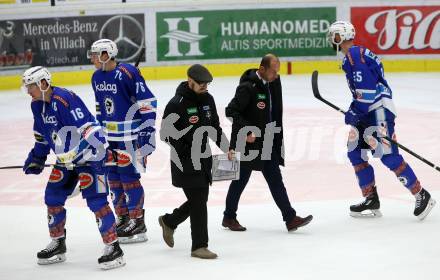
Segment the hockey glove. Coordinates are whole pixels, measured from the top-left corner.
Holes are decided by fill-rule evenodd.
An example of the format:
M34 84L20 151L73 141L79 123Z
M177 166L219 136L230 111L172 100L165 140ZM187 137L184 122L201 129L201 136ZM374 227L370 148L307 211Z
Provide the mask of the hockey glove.
M34 152L34 149L32 149L27 158L24 164L23 169L24 173L27 174L40 174L44 168L44 165L47 158L47 156L41 157L36 156Z
M96 149L92 148L92 155L93 155L87 162L97 174L105 174L105 164L107 157L107 151L103 149L98 152L97 151Z
M361 121L361 120L365 115L357 110L352 106L351 105L349 109L345 114L345 124L354 126L356 127Z
M146 156L150 155L154 151L156 147L155 130L155 129L151 127L147 127L146 129L139 131L137 141L137 145L141 150L141 155L145 157Z
M105 169L104 160L99 160L95 161L90 161L88 162L90 166L95 172L95 173L100 174L105 174Z

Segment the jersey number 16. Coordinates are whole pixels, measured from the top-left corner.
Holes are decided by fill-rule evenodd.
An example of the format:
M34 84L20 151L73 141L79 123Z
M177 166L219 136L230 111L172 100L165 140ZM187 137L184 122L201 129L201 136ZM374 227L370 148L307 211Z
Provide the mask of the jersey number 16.
M71 110L70 112L73 116L76 122L77 121L80 119L84 118L84 115L80 108L76 108L75 110Z

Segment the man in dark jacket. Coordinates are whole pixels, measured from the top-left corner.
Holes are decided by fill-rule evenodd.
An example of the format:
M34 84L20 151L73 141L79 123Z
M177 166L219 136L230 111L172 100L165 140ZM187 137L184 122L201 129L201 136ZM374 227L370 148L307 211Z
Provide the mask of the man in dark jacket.
M284 165L282 149L283 137L282 110L282 91L280 79L278 74L280 67L280 61L275 55L269 54L262 58L259 69L249 69L242 76L234 97L226 108L226 116L232 118L232 130L230 148L230 154L235 151L242 152L240 171L240 179L231 182L228 192L222 225L233 231L243 231L247 229L240 225L236 218L236 214L240 197L254 169L262 172L267 182L272 195L281 212L288 231L294 231L299 227L306 226L314 217L310 215L304 218L297 216L291 205L283 183L279 165Z
M182 82L178 87L175 95L167 105L164 112L160 134L162 140L171 146L171 166L172 184L177 187L182 188L188 200L178 208L174 209L173 213L159 217L159 223L163 230L163 239L170 248L174 246L173 234L178 225L190 217L192 240L192 257L208 259L217 258L216 254L208 250L207 205L209 186L212 182L211 170L212 166L211 150L208 144L208 137L212 139L224 152L228 151L229 144L219 124L219 119L213 97L207 91L208 84L212 81L212 76L204 66L196 64L188 68L188 81Z

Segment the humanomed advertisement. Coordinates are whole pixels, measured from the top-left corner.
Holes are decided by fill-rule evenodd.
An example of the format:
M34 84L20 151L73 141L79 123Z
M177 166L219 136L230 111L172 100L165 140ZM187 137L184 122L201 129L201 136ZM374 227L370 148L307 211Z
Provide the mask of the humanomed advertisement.
M202 59L248 58L259 57L269 52L273 52L282 57L303 56L324 56L333 55L334 51L326 40L326 33L330 24L336 20L336 7L323 7L321 8L288 8L241 10L233 10L162 12L156 13L157 39L157 61L168 61Z

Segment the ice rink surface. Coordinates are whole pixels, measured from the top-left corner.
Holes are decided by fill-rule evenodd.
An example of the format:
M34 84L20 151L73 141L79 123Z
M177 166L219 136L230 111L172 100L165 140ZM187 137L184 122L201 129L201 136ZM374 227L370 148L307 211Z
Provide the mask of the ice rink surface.
M160 141L155 153L149 158L148 169L141 179L146 193L145 205L149 242L123 246L127 264L124 268L105 272L98 269L97 260L103 248L93 214L86 207L85 201L78 196L67 202L67 262L50 266L37 266L35 254L49 243L43 193L51 169L46 168L42 174L25 176L21 170L0 170L0 210L2 214L0 236L0 279L179 279L435 279L440 278L440 205L436 206L424 222L420 222L413 216L414 198L376 158L370 161L374 165L383 216L378 219L356 219L349 217L349 206L362 200L353 170L345 156L348 128L343 123L342 115L313 98L309 75L282 76L284 107L286 166L282 171L291 202L299 215L314 214L314 220L308 226L293 233L287 233L280 213L275 205L262 175L255 171L243 195L238 212L238 220L249 229L245 232L232 232L221 228L222 213L228 186L226 182L216 183L210 188L209 209L209 247L220 256L217 260L202 260L190 258L190 237L189 220L178 228L175 235L176 246L170 250L163 241L156 218L184 202L184 192L171 186L169 163L169 148ZM398 113L396 129L398 141L435 163L440 164L440 73L388 74L387 78L392 88ZM33 144L32 117L30 106L31 97L17 91L0 92L0 165L22 165ZM344 75L320 75L319 85L322 96L346 110L351 100ZM216 101L222 124L229 138L232 124L224 117L224 108L233 96L240 77L228 78L216 78L208 89ZM440 202L440 173L402 151L405 159L413 168L422 184ZM146 81L158 100L158 128L164 108L180 81ZM94 99L91 85L68 87L82 97L90 109L94 112Z

